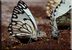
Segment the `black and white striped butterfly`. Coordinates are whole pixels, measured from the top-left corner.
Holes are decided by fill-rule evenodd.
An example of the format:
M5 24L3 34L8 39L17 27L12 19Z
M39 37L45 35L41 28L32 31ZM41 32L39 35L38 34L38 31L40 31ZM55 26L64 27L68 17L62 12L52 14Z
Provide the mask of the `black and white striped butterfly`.
M17 5L17 6L14 7L12 16L11 21L11 22L8 27L8 32L9 32L11 36L16 36L20 38L33 38L42 37L39 35L41 35L39 30L38 30L36 22L33 16L28 8L28 7L24 2L20 0Z

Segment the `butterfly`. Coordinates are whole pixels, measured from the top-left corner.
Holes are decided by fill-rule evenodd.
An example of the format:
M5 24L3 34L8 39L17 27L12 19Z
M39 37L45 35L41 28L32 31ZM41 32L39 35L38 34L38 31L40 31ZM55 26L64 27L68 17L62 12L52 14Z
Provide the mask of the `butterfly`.
M61 0L59 4L56 6L56 2L52 1L49 1L49 3L47 3L46 8L47 12L46 10L47 15L50 17L51 24L50 22L51 26L52 32L52 38L54 39L55 38L56 40L59 35L58 31L59 33L57 25L57 21L56 21L58 17L60 17L65 14L72 8L70 4L71 0Z
M11 36L21 38L19 39L26 38L30 38L34 39L38 37L41 37L41 32L37 27L36 21L35 20L28 7L26 4L27 3L25 3L21 0L20 0L17 5L17 6L14 7L12 15L11 22L8 27L8 31Z

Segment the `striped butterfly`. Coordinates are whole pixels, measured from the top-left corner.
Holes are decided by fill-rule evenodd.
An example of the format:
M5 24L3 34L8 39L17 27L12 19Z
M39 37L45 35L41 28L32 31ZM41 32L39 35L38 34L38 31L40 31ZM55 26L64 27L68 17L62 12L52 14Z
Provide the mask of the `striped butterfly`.
M53 37L57 37L59 35L58 31L59 33L58 29L56 19L57 21L57 18L62 16L71 10L72 6L71 8L71 0L61 0L60 4L58 5L54 11L55 12L51 14L53 22L53 31L52 35ZM65 17L67 17L66 15ZM65 20L66 20L66 19L65 18Z
M55 2L50 2L52 1L49 2L53 4L49 6L51 7L49 9L51 9L50 13L48 13L49 11L46 11L48 16L50 17L52 30L52 37L55 38L53 37L57 38L59 34L57 33L59 32L58 29L56 19L61 16L65 14L71 9L71 5L70 4L71 0L61 0L59 4L57 5L59 6L55 6L54 10L53 7L54 7L53 3L55 4ZM46 5L47 10L48 10L49 5L48 7ZM46 4L48 5L50 4Z
M42 37L41 36L40 30L38 30L36 22L28 7L24 2L20 0L17 5L17 6L14 7L12 15L11 22L8 27L8 32L9 32L11 36L17 37L21 39L24 38L30 38L34 39L38 37Z

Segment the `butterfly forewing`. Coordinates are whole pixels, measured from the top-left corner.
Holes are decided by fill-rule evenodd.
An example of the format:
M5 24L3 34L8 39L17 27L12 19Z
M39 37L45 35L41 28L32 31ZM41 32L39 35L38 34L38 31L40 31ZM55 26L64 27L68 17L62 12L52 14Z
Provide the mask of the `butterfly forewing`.
M27 5L22 1L18 2L18 5L17 5L20 9L24 9L23 10L29 17L32 22L34 29L37 29L37 25L34 18L29 9Z
M28 7L23 1L19 1L17 5L19 8L23 9L27 9Z
M72 8L68 6L70 6L70 1L72 0L65 0L65 3L63 3L61 2L56 8L55 13L54 13L56 18L63 15L64 14L68 12L68 11Z

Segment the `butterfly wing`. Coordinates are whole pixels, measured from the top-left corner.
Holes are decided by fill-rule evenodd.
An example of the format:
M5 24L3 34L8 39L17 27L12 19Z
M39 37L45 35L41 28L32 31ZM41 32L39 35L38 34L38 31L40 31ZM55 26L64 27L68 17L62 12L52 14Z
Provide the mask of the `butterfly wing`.
M55 10L56 6L60 3L61 0L49 0L46 5L46 13L49 18L51 16L51 12Z
M36 37L37 26L35 20L32 15L27 6L23 1L19 1L17 6L15 6L13 12L11 20L11 24L10 22L8 29L9 33L13 36L28 36L28 38L33 37L31 38L36 38L37 36ZM33 36L32 37L32 35L33 35Z
M56 9L54 13L56 19L57 18L60 16L61 16L66 13L71 9L70 2L71 4L71 0L65 0L65 1L59 4Z
M28 7L23 1L19 1L19 2L17 6L25 11L25 12L33 22L34 24L34 26L37 30L37 25L35 20Z

